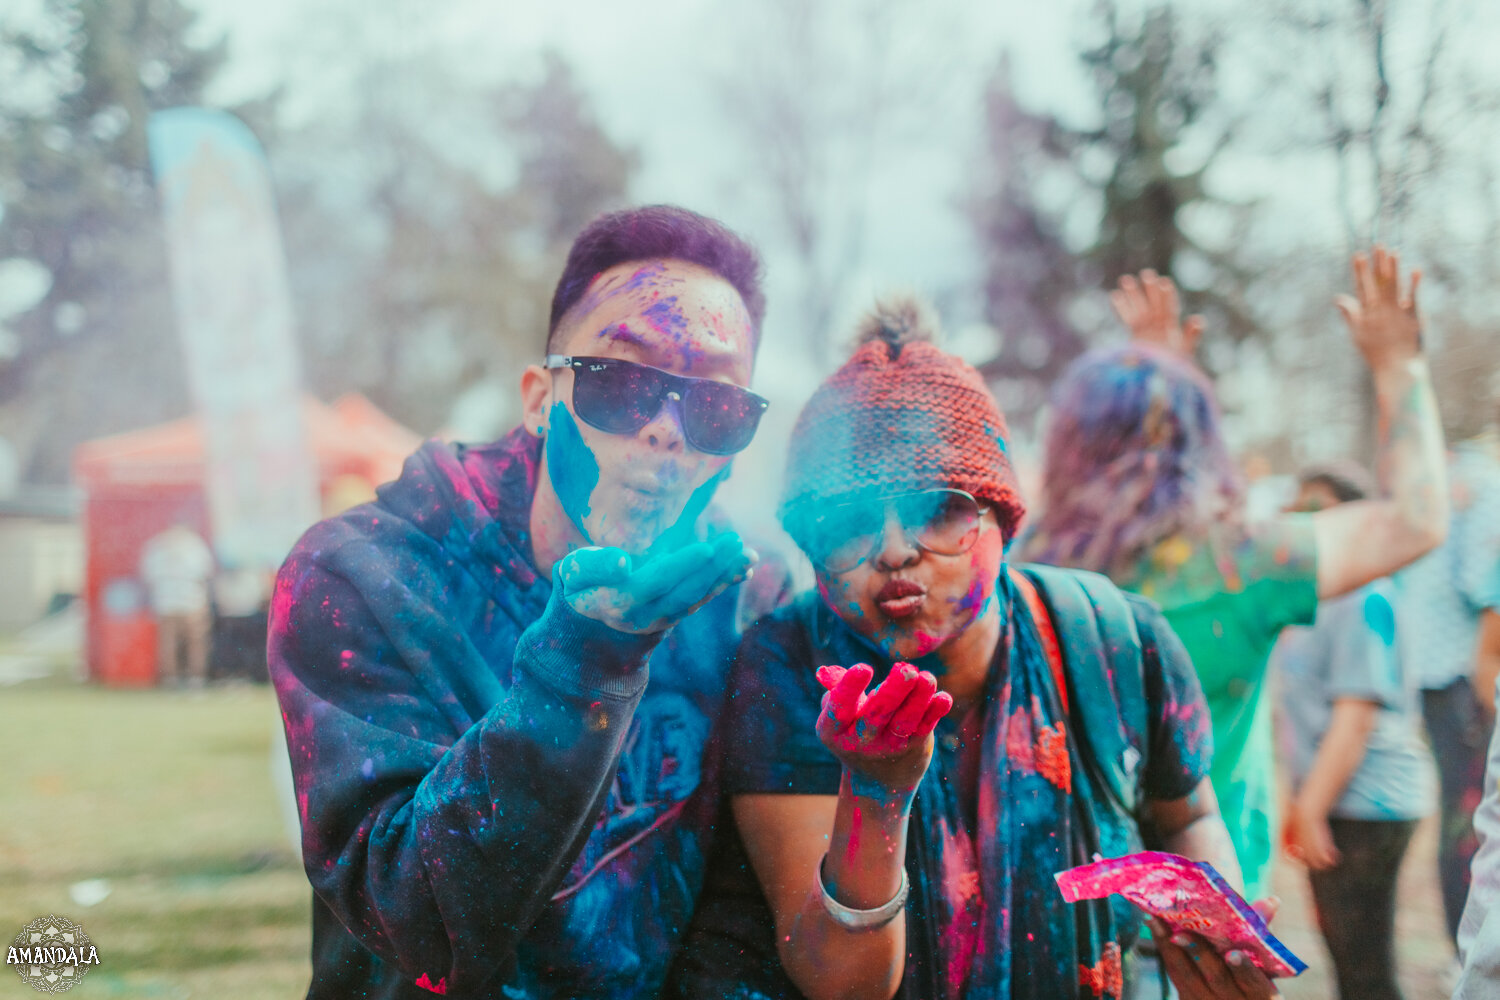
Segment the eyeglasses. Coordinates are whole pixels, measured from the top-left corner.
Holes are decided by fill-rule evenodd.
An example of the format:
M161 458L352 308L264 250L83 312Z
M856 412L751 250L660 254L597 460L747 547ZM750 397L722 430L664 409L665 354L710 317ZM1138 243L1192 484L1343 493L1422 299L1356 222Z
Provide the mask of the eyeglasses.
M907 542L931 554L959 555L972 548L980 533L982 515L989 509L964 490L943 488L830 506L793 525L793 534L802 542L811 560L822 570L835 575L849 572L873 555L884 538L888 510L894 510Z
M649 366L612 358L548 355L543 365L549 369L571 368L574 372L573 409L577 416L594 428L611 434L634 435L653 420L668 400L678 401L686 444L705 454L728 455L744 449L751 441L769 401L737 385L710 379L686 377Z

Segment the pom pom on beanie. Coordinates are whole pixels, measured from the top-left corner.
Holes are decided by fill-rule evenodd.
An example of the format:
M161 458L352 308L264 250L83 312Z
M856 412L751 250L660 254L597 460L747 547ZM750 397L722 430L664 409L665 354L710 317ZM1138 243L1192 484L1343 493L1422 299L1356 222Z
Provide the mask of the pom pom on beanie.
M1001 411L977 371L935 345L937 326L930 310L911 297L883 302L860 323L854 355L816 390L800 414L790 442L780 517L794 538L798 538L797 521L825 503L914 492L939 487L960 488L993 507L1007 538L1012 538L1025 512L1007 450L1008 433Z

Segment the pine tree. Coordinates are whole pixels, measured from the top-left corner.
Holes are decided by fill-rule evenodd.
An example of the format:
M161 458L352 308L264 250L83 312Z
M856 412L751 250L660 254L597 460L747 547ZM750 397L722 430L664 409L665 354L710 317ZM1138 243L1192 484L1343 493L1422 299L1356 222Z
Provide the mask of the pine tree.
M10 64L14 84L0 94L0 259L20 258L39 264L51 279L47 292L33 308L5 322L8 337L0 367L0 414L5 432L22 456L27 477L41 482L66 479L71 446L88 437L181 414L187 405L174 331L159 213L147 159L146 122L152 110L202 102L204 88L224 60L223 44L198 48L187 41L195 16L180 0L48 0L39 24L0 32L0 65Z
M985 132L990 169L970 196L967 206L983 251L983 294L987 321L1000 333L998 353L980 369L993 384L1015 430L1027 432L1045 400L1046 390L1065 365L1088 345L1066 312L1082 280L1083 262L1066 246L1057 212L1038 202L1037 185L1050 170L1066 169L1073 137L1050 117L1024 110L1013 93L1009 63L1004 60L987 87Z
M1216 93L1217 40L1185 32L1170 5L1153 9L1136 24L1126 23L1115 0L1099 0L1093 11L1100 41L1079 54L1093 84L1102 123L1092 128L1069 127L1052 115L1027 109L1016 100L1004 65L991 81L987 94L985 171L972 182L969 208L983 260L985 317L1001 334L997 356L982 368L1000 392L1014 425L1028 428L1053 380L1096 338L1120 328L1103 306L1099 290L1112 288L1121 275L1150 268L1179 280L1188 310L1207 314L1211 339L1240 340L1260 333L1243 300L1251 275L1234 252L1234 239L1215 246L1188 231L1189 209L1208 210L1235 230L1246 224L1249 208L1219 199L1204 179L1228 136ZM1219 128L1208 154L1186 170L1175 166L1173 153ZM1045 183L1072 193L1070 198L1045 202L1037 193ZM1097 203L1097 213L1079 226L1080 213ZM1064 232L1083 233L1070 244Z
M1185 213L1188 208L1208 208L1236 224L1243 224L1248 208L1215 197L1204 180L1231 135L1226 122L1216 122L1218 40L1211 36L1191 36L1169 4L1154 8L1133 28L1122 20L1117 0L1099 0L1095 11L1104 39L1081 57L1090 72L1105 120L1101 129L1079 134L1073 158L1080 163L1089 159L1113 165L1098 187L1103 203L1097 238L1086 255L1105 288L1112 288L1119 276L1148 268L1179 279L1188 309L1208 314L1211 330L1238 340L1259 332L1243 303L1242 292L1251 277L1233 253L1234 239L1221 248L1199 240L1184 227ZM1188 170L1172 167L1170 155L1200 131L1218 129L1211 151ZM1208 282L1182 281L1188 257L1194 257Z

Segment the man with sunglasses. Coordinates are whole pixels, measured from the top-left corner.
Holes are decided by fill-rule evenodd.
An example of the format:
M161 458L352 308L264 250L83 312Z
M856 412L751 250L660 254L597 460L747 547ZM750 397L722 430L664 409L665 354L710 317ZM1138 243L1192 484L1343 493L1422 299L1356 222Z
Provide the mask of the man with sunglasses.
M742 626L779 602L785 578L764 564L748 586L756 556L707 506L735 454L749 443L767 403L747 389L764 306L756 251L718 223L680 209L658 206L605 215L578 236L557 287L543 360L521 374L523 425L481 448L426 443L376 501L312 528L281 570L273 607L270 662L285 721L302 824L305 868L314 889L312 997L654 997L696 902L717 801L707 738L723 703L727 666Z

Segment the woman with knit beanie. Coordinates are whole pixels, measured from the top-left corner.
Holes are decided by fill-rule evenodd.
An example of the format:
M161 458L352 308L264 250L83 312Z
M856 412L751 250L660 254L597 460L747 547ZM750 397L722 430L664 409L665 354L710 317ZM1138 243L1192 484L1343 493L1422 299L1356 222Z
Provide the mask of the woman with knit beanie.
M1007 453L1005 421L977 372L933 345L930 322L909 302L879 309L865 325L852 358L819 388L800 415L790 446L780 518L817 570L817 587L746 632L731 683L735 709L727 741L727 781L739 838L725 836L671 988L677 996L982 1000L1122 997L1135 984L1141 916L1124 900L1065 903L1052 875L1103 854L1113 858L1151 845L1211 862L1234 881L1239 873L1206 777L1212 752L1205 704L1182 646L1150 602L1124 595L1101 577L1056 570L1011 571L1004 556L1025 511ZM1271 982L1242 954L1217 955L1203 939L1187 934L1165 949L1169 973L1185 997L1272 997Z
M1215 750L1211 776L1250 894L1268 892L1277 823L1270 708L1264 679L1272 645L1283 626L1312 624L1319 599L1346 594L1399 569L1440 544L1447 527L1447 489L1441 428L1423 351L1415 295L1420 273L1402 290L1397 256L1378 248L1352 260L1357 297L1341 296L1336 303L1373 377L1376 392L1378 460L1386 495L1309 514L1287 514L1255 527L1245 525L1240 480L1221 432L1212 386L1191 360L1202 319L1180 323L1177 293L1170 280L1151 273L1122 279L1113 303L1134 336L1130 345L1092 350L1073 363L1051 393L1040 512L1021 547L1029 560L1102 572L1122 587L1156 600L1191 655L1211 709ZM1323 831L1332 800L1298 804Z

